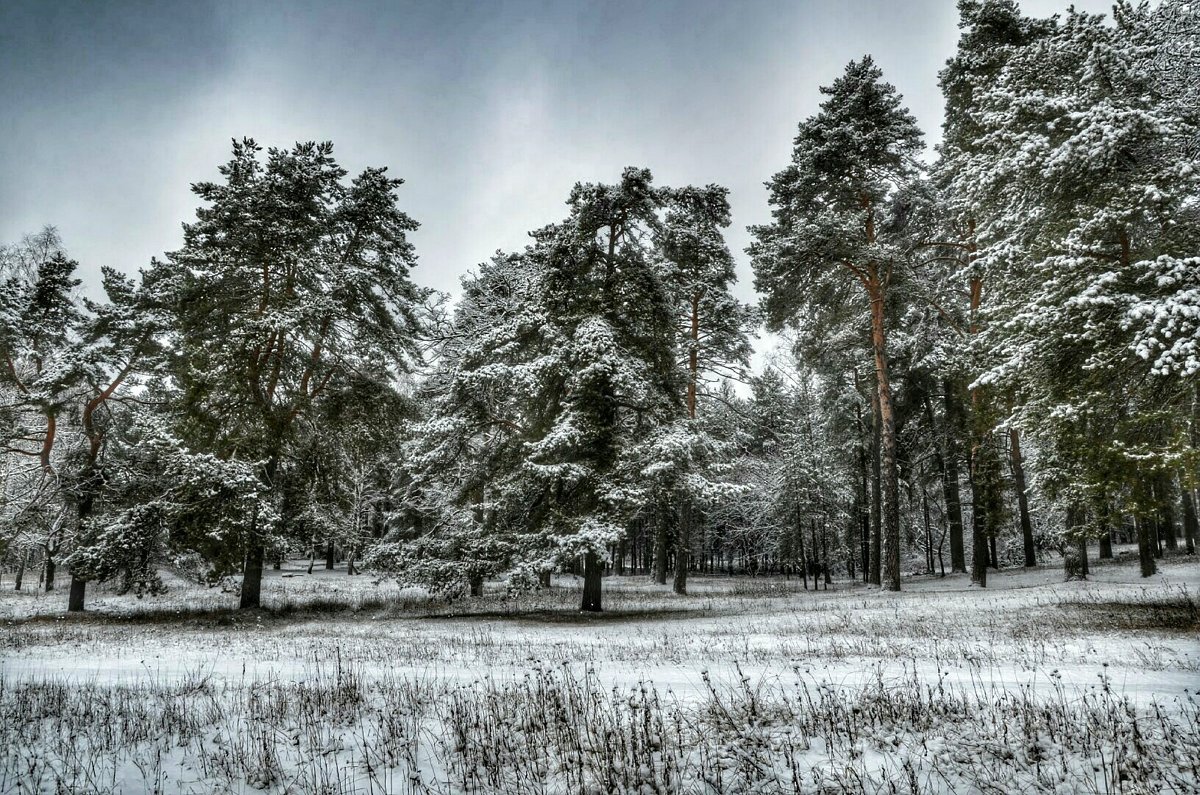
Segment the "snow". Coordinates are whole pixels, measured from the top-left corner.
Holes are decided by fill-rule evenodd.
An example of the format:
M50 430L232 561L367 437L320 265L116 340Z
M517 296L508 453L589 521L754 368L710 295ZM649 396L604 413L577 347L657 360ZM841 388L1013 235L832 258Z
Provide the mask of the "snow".
M308 576L299 560L264 582L264 603L280 612L243 615L229 609L233 596L172 581L172 592L142 599L95 593L88 617L61 616L64 594L0 591L0 613L6 625L0 645L0 706L20 689L59 685L81 702L129 697L140 711L177 699L210 716L195 746L187 729L159 747L150 736L115 751L80 726L73 728L124 783L122 792L149 790L145 761L158 746L168 792L321 791L303 770L342 770L347 791L369 792L376 738L400 710L412 724L412 758L386 768L397 791L460 792L471 787L451 782L487 742L528 740L544 729L457 724L462 715L490 715L492 720L532 721L541 699L564 699L587 713L571 742L578 769L609 762L635 778L675 776L675 793L718 770L734 792L751 777L759 791L794 791L784 759L798 765L805 783L853 766L870 781L911 762L923 777L918 791L942 792L992 778L982 761L1004 744L995 732L1052 710L1081 721L1108 713L1194 717L1200 672L1200 639L1185 615L1200 575L1195 559L1166 560L1159 575L1143 580L1128 559L1096 566L1089 582L1063 582L1059 568L1000 571L989 576L989 589L973 588L964 576L907 578L898 595L841 581L830 591L804 592L797 580L693 578L689 597L678 597L640 577L605 578L607 615L575 613L578 581L561 575L550 592L508 600L496 582L482 600L446 604L368 577L318 569ZM1011 754L1033 754L1014 772L1034 790L1093 791L1106 767L1081 751L1082 739L1055 738L1029 752L1013 737ZM603 727L631 717L665 721L659 749L637 765L605 756ZM317 726L300 725L296 716L264 720L255 704L342 691L364 694L354 714L335 719L337 700L325 705ZM511 748L492 761L517 781L542 769L546 791L574 791L572 766ZM42 723L41 745L0 753L0 792L14 792L17 763L35 756L61 771L68 761L55 755L55 723ZM863 710L857 735L822 734L805 721ZM250 765L248 742L269 732L280 760L276 767ZM912 701L943 716L889 721L867 715ZM227 771L209 770L227 789L204 789L193 766L238 758ZM972 724L967 709L995 710L994 725ZM342 613L305 612L316 601L347 605ZM1058 773L1051 775L1036 760L1055 755ZM488 788L479 791L529 791L514 783ZM1175 774L1194 784L1195 770ZM709 727L691 735L688 722ZM471 736L458 748L455 731Z

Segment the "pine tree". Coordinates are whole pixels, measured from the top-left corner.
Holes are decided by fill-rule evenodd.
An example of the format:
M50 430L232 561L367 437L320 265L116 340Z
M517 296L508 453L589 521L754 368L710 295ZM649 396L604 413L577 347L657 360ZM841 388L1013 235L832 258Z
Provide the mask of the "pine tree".
M651 456L658 462L653 468L660 474L673 473L673 483L661 498L678 504L679 515L675 525L675 561L674 592L685 594L692 533L703 521L703 504L722 490L713 479L713 467L722 457L719 443L698 420L698 405L714 382L730 377L743 380L750 353L747 331L752 321L751 311L732 296L729 289L736 279L733 260L721 232L731 221L726 189L711 185L704 188L686 188L667 191L667 210L657 233L657 247L663 259L665 282L680 306L676 348L686 355L686 419L668 433ZM657 532L665 538L666 528L661 522Z
M445 554L461 558L446 575L461 580L462 558L487 539L494 550L488 571L509 569L514 586L523 587L569 561L584 561L583 610L600 610L602 562L647 498L637 480L660 429L680 415L684 392L675 350L675 307L651 246L665 197L645 169L627 168L616 185L579 184L571 191L568 219L532 233L533 243L519 255L499 255L464 284L465 294L431 386L436 396L429 419L415 429L417 442L410 455L415 472L414 492L422 501L433 495L435 527L428 532L428 566L437 566ZM404 546L388 549L402 555Z
M1115 493L1158 467L1164 453L1184 445L1181 417L1190 391L1182 380L1149 371L1133 353L1151 357L1156 349L1145 335L1152 324L1139 326L1151 274L1185 262L1195 249L1196 223L1188 208L1197 192L1196 171L1182 144L1190 134L1188 124L1158 98L1149 67L1153 54L1141 32L1142 21L1126 7L1119 7L1115 27L1096 16L1073 12L1033 41L1014 49L995 79L976 87L978 134L956 177L957 190L978 218L978 265L997 288L979 341L995 355L991 368L976 384L1018 395L1023 405L1019 419L1031 433L1046 440L1064 469L1042 476L1094 492ZM1105 434L1122 449L1126 465L1117 470L1089 452L1094 434ZM1188 287L1168 276L1159 285L1173 302ZM1152 405L1174 407L1172 421L1147 408ZM1147 498L1131 501L1149 518ZM1085 444L1066 455L1072 440Z
M1015 53L1053 31L1053 22L1023 18L1014 0L959 0L961 34L956 54L938 76L947 103L940 157L935 169L935 179L943 190L944 216L931 238L937 240L943 262L951 263L944 280L957 292L964 286L968 305L959 311L958 336L966 336L965 356L950 356L959 365L946 374L947 416L960 417L966 413L950 403L957 400L962 380L971 381L962 369L978 372L988 365L970 361L972 346L979 357L978 337L983 327L988 292L992 289L978 254L977 225L982 207L970 199L971 187L963 183L979 155L979 141L985 133L977 112L983 95L995 82ZM972 497L972 580L985 587L988 561L987 541L999 530L999 518L988 513L1001 507L1001 470L996 466L994 430L999 419L996 404L1000 397L985 385L973 383L969 391L970 419L961 424L968 433L966 449ZM1017 478L1018 504L1026 565L1036 564L1025 486L1018 427L1010 423L1010 463ZM957 445L951 438L947 444L947 459ZM960 571L958 555L954 554L953 568ZM962 544L952 537L952 549Z
M881 228L887 206L898 186L915 172L912 160L922 147L920 132L893 86L882 81L882 74L869 56L848 65L844 75L822 91L828 98L817 115L800 124L791 165L774 176L769 185L775 223L751 229L756 241L751 248L758 290L766 294L764 305L769 322L776 328L801 322L829 302L864 301L869 316L881 431L885 564L885 586L893 591L900 588L899 507L896 438L885 319L888 291L904 253L889 244L887 228Z
M4 357L0 380L6 386L8 423L4 440L6 456L16 456L26 461L5 486L18 492L5 500L14 507L5 520L19 546L37 545L43 554L45 590L54 590L59 551L69 540L71 527L63 500L62 483L65 448L62 427L70 420L67 416L79 380L78 351L82 315L74 292L81 282L74 275L78 264L55 248L34 259L24 273L14 273L0 288L0 357Z
M418 360L414 339L420 328L419 310L425 294L408 278L416 257L407 236L417 224L396 207L396 189L402 184L380 168L367 169L347 184L328 144L301 143L289 150L269 148L265 163L259 159L260 147L250 139L234 143L232 160L220 168L223 181L197 183L192 189L206 204L197 210L197 221L184 226L184 247L167 255L177 284L178 364L175 375L182 389L183 433L190 446L223 459L258 463L261 482L273 488L282 458L296 441L299 417L311 416L319 403L344 386L350 373L389 380ZM245 557L241 607L258 606L264 550L273 541L265 526L254 526L239 543Z
M167 321L161 309L157 275L143 273L140 286L113 269L104 268L103 287L106 298L104 302L84 301L86 313L80 329L81 340L78 357L82 386L77 395L79 425L84 442L72 457L73 469L69 477L76 524L75 550L81 550L91 542L90 536L96 529L93 516L97 501L103 498L108 474L103 466L107 440L118 415L111 410L111 405L137 376L150 373L161 363L163 334L167 331ZM73 550L67 561L71 572L70 611L83 611L87 577L83 566L76 563L80 556Z

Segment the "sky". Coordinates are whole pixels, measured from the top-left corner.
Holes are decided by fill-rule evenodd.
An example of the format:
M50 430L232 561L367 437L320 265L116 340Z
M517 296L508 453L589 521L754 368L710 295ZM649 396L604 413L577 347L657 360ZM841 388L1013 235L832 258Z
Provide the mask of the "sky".
M399 206L422 225L412 236L419 258L416 282L453 293L461 276L497 251L523 248L528 231L562 219L569 190L575 182L614 182L625 165L649 166L659 185L720 184L729 188L734 221L727 238L739 259L739 297L754 301L746 226L770 219L764 181L787 164L797 123L817 110L820 86L832 82L848 62L869 52L903 96L933 145L938 141L942 105L936 74L953 51L958 34L954 0L850 1L778 0L557 2L532 0L393 2L107 2L79 0L1 0L0 5L0 242L12 242L49 224L57 227L90 292L96 291L101 265L133 272L181 243L181 228L199 204L189 185L217 177L217 166L229 159L231 138L252 137L265 146L289 146L296 141L332 140L339 163L351 171L383 165L407 183L399 189ZM1025 13L1044 15L1064 10L1068 0L1024 0ZM1081 10L1108 11L1109 1L1075 0Z

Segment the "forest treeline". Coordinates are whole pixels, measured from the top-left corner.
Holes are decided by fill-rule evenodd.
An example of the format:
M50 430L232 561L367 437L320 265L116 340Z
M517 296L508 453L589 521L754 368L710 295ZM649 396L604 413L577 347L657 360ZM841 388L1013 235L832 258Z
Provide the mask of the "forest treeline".
M835 574L900 590L904 574L964 572L986 587L989 568L1038 565L1061 556L1070 576L1086 576L1089 557L1112 558L1114 542L1136 543L1141 574L1151 576L1161 555L1195 551L1200 460L1200 15L1181 0L1117 5L1109 18L1072 10L1052 18L1027 18L1011 0L960 0L961 40L939 77L946 104L941 143L930 153L916 121L870 57L851 62L823 94L819 112L800 122L791 157L767 182L772 221L751 229L757 307L734 296L735 260L724 239L732 211L722 186L659 186L646 168L629 167L610 184L578 183L567 196L565 217L532 231L523 251L501 252L466 276L457 302L418 286L413 219L399 208L401 181L375 167L350 178L327 143L264 149L251 140L237 141L217 180L191 186L200 203L179 247L131 275L105 268L102 299L84 299L73 262L52 227L2 249L0 305L0 549L17 588L55 588L57 566L70 572L70 610L84 609L87 582L112 581L139 594L160 590L162 566L198 580L240 582L240 606L258 607L263 569L292 554L397 578L451 596L481 593L485 579L503 578L513 590L547 586L554 571L583 575L582 609L600 610L604 573L644 574L685 594L689 573L784 573L827 585ZM786 340L785 350L751 372L751 338L763 324Z

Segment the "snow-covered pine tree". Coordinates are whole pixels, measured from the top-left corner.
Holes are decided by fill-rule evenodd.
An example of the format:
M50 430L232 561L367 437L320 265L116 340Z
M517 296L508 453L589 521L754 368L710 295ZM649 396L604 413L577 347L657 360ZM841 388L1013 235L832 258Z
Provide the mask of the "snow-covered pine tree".
M261 463L192 452L171 430L172 418L154 407L167 393L153 385L149 394L154 398L145 405L120 403L109 408L119 416L105 438L105 478L103 498L95 500L82 542L71 551L70 564L86 580L115 580L120 593L132 591L139 596L164 590L158 567L167 563L186 576L212 584L224 579L248 532L270 532L280 521L267 485L260 480Z
M158 275L154 271L141 273L140 284L111 268L104 268L101 275L105 301L85 300L77 358L80 385L75 393L74 400L81 438L70 454L70 470L64 475L74 513L74 547L67 560L72 575L68 611L83 611L85 602L87 574L76 553L95 541L96 528L93 518L97 501L105 499L105 485L111 475L105 469L106 441L119 416L128 417L129 413L119 414L111 410L112 403L122 398L138 376L152 373L163 361L163 337L168 331L168 321L161 303ZM112 540L110 532L103 537Z
M745 382L750 351L748 332L755 319L752 310L732 296L730 289L736 278L733 259L721 231L731 223L727 189L712 184L703 188L690 187L665 191L666 211L656 230L655 243L662 262L664 280L677 304L676 339L686 380L685 413L646 449L650 456L643 471L659 482L657 501L678 512L675 522L675 562L673 590L684 595L691 551L691 534L704 520L704 505L726 491L715 468L726 457L712 427L698 421L700 406L715 384L730 377ZM662 538L658 546L665 553L666 522L659 522L656 531ZM665 560L655 564L665 571Z
M623 535L628 519L640 497L632 469L621 460L655 428L677 416L684 392L675 359L675 306L651 255L649 234L664 200L647 169L630 168L612 185L585 183L576 185L568 201L570 215L564 223L537 231L528 254L542 275L537 308L556 330L557 347L531 384L532 410L526 418L523 463L499 484L501 492L533 496L526 516L531 528L542 528L563 558L584 559L583 610L600 611L602 562L610 546Z
M84 321L75 293L80 281L74 276L78 264L65 256L55 234L0 286L0 381L4 386L4 450L8 465L5 479L4 524L10 546L39 549L44 561L44 590L53 590L59 554L73 526L68 517L62 487L65 450L64 429L79 381L78 354L80 324Z
M396 206L396 190L403 181L388 177L384 168L368 168L347 184L329 143L300 143L289 150L269 148L265 162L259 159L260 147L250 139L234 142L232 159L220 168L221 182L198 182L192 189L206 204L197 210L197 220L184 226L184 246L166 257L177 284L178 366L174 372L181 389L182 435L194 449L228 460L261 462L262 484L273 487L281 460L300 432L299 418L310 416L318 403L346 384L347 374L388 380L419 359L414 340L421 326L418 312L426 294L408 278L416 256L407 236L417 224ZM271 539L264 526L250 531L239 542L245 560L241 607L258 606L264 551Z
M435 566L441 554L461 555L489 539L496 553L495 570L508 568L519 585L570 561L584 561L583 611L600 611L602 562L645 495L636 479L642 448L657 430L680 415L685 389L675 350L675 306L652 250L652 235L665 199L646 169L627 168L617 184L578 183L570 193L568 219L532 233L533 243L519 255L499 255L464 284L465 295L432 386L436 394L430 418L414 430L418 442L411 454L416 492L444 491L446 507L433 509L435 523L424 546ZM449 570L461 582L461 565ZM459 544L465 532L475 540Z
M394 507L386 539L372 550L365 564L399 579L451 597L481 588L483 579L517 570L519 580L545 583L561 561L549 539L525 525L524 516L535 495L500 489L497 485L522 465L527 423L539 408L531 391L545 375L544 369L557 368L560 337L540 303L542 273L527 254L499 254L462 279L462 296L447 327L442 330L433 353L433 368L422 385L419 403L426 407L422 419L406 435L400 473L394 488Z
M1111 499L1137 483L1162 477L1186 444L1183 417L1191 396L1185 379L1161 377L1135 356L1137 309L1150 283L1170 294L1180 283L1152 278L1158 263L1184 263L1196 250L1197 169L1181 143L1190 133L1189 124L1158 97L1149 66L1154 54L1139 29L1145 17L1119 5L1115 26L1096 16L1072 11L1050 32L1015 50L993 81L976 89L978 131L972 152L955 177L956 190L977 214L978 262L996 288L996 299L982 309L987 322L979 340L997 354L995 364L976 383L1008 390L1025 405L1018 421L1057 452L1058 471L1042 471L1074 516L1101 497ZM1159 520L1168 489L1154 489L1154 500L1134 499L1128 505L1144 531ZM1088 451L1098 434L1123 451L1124 466L1116 468ZM1143 573L1155 569L1143 537ZM1095 523L1077 522L1082 533Z
M1054 22L1024 17L1014 0L959 0L961 34L955 55L938 75L946 104L940 157L933 170L940 204L937 221L930 230L930 245L950 295L966 294L967 302L944 300L943 307L957 318L955 338L946 347L944 382L948 431L965 432L968 472L972 497L972 579L986 587L989 536L993 544L1000 522L994 510L1002 505L1000 468L995 458L998 444L993 431L999 418L1001 397L982 384L971 383L968 406L957 406L965 383L973 382L973 374L987 367L987 347L975 344L984 320L984 303L991 288L979 260L976 228L979 209L955 181L970 171L982 131L977 112L980 94L990 88L1014 53L1053 30ZM1026 565L1036 564L1024 479L1024 462L1020 452L1019 429L1010 422L1009 450L1018 494L1018 506ZM954 469L958 440L948 435L944 455ZM952 565L959 571L961 541L952 536Z
M914 159L923 146L920 131L894 87L882 80L882 73L869 56L849 64L842 76L820 91L827 96L819 113L799 125L791 165L775 175L769 184L774 223L752 228L755 241L751 247L758 289L765 294L764 305L771 326L799 325L828 303L858 302L870 320L873 355L881 429L885 563L884 584L890 590L900 589L899 500L895 433L885 317L889 289L905 254L892 246L881 223L885 209L898 187L915 172Z

